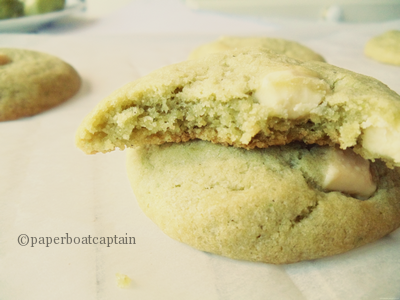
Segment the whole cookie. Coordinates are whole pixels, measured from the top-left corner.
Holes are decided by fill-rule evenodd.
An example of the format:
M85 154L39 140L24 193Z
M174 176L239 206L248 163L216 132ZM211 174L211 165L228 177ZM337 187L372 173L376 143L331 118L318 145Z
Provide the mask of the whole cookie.
M19 49L0 48L0 121L12 120L34 115L49 109L67 100L77 93L81 85L81 80L75 69L65 62L58 58L47 54L29 50Z
M148 145L127 150L127 166L129 178L135 195L142 210L151 219L169 236L201 250L237 259L279 264L297 262L342 253L378 239L400 226L400 168L389 169L380 161L371 164L371 171L375 186L366 200L361 200L346 193L324 189L324 174L328 171L321 166L329 165L331 147L307 147L303 144L296 144L249 150L224 146L202 141L194 141L181 144Z
M277 53L286 55L289 57L305 61L311 60L318 61L325 61L325 59L319 54L297 42L280 38L258 37L220 37L219 39L210 43L200 46L192 51L189 56L189 59L196 59L208 55L208 54L221 52L229 50L251 47L264 47Z
M388 64L396 65L400 65L400 30L392 30L384 33L384 34L375 37L368 41L365 47L365 55L377 61Z
M383 159L390 165L400 166L400 96L378 80L321 62L313 61L302 62L267 50L253 48L228 51L209 55L200 59L186 61L165 67L122 87L100 102L81 124L76 135L76 144L87 153L105 152L145 144L161 144L167 142L183 142L194 139L199 139L249 149L288 144L293 141L302 141L308 144L339 145L342 150L351 147L366 159Z

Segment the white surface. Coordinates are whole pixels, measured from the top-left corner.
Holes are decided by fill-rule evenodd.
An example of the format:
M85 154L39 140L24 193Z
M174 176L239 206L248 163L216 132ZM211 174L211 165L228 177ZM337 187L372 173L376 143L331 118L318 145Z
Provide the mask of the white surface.
M80 0L72 1L70 0L66 6L63 10L42 14L39 15L25 16L17 18L6 19L0 20L0 33L5 33L28 32L32 32L47 24L51 23L82 11L85 9L85 2L81 2Z
M0 229L0 300L27 299L219 299L320 299L400 299L400 230L376 242L345 254L318 260L282 266L237 261L198 251L165 236L139 209L127 179L123 152L87 156L74 147L74 134L81 120L101 99L122 85L162 66L184 60L192 48L216 38L221 32L278 36L298 40L323 55L329 62L380 79L400 94L400 68L381 64L363 56L363 46L369 38L388 29L400 28L400 20L389 23L333 26L304 23L275 23L267 24L212 15L214 23L207 24L208 33L200 23L210 15L186 13L176 2L174 8L185 14L165 22L173 12L167 13L163 4L152 15L158 18L128 18L129 14L136 16L134 4L96 23L89 23L84 26L51 28L60 35L0 35L0 47L21 47L42 51L58 56L73 65L83 77L83 87L74 98L58 107L34 117L13 121L0 123ZM89 237L135 236L136 245L50 245L20 246L17 240L20 233L34 237L65 237L66 233L71 237ZM117 287L115 273L127 274L132 280L131 286L125 290ZM187 27L196 32L189 32L178 22L183 19L188 21ZM138 0L142 9L147 6Z
M86 0L87 5L86 16L92 18L97 18L102 17L111 13L112 12L116 11L136 0L111 0L113 1L107 0Z
M264 17L278 17L315 20L324 19L328 21L363 22L371 22L391 20L399 18L400 8L400 2L397 0L303 0L281 0L279 1L271 0L185 0L188 6L197 9L202 9L213 10L242 15L250 15ZM332 12L336 17L332 18Z
M65 23L60 24L56 27L45 28L44 33L58 34L62 33L71 34L103 34L113 35L130 34L175 34L179 33L192 34L207 34L211 33L218 34L243 34L251 32L254 34L265 32L275 27L275 24L269 24L247 19L233 18L219 13L211 12L196 12L192 11L179 0L135 0L121 8L119 11L113 12L99 19L91 19L86 26L80 26L74 27L68 19Z

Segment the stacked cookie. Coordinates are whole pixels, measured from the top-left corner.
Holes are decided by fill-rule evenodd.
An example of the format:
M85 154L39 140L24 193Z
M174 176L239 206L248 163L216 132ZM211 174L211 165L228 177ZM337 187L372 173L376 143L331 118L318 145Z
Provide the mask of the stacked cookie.
M127 148L127 162L129 178L140 207L166 234L195 248L233 258L271 263L289 263L341 253L373 241L400 227L400 96L377 80L315 60L299 60L255 45L212 54L165 67L121 88L102 101L83 121L76 135L76 144L85 152L89 154Z

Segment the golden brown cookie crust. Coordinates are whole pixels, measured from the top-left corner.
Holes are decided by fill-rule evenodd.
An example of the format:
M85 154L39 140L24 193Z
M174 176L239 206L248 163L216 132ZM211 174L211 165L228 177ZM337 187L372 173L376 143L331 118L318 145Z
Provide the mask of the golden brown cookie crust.
M279 264L308 260L342 253L379 239L400 226L400 168L388 169L382 162L377 161L371 165L378 187L375 193L367 200L362 201L340 192L326 192L315 183L321 158L319 146L307 147L302 144L297 144L250 150L222 146L202 141L193 141L181 144L148 145L127 150L127 171L134 193L141 208L168 236L202 250L237 259Z
M22 49L0 48L0 121L4 121L13 120L29 116L35 115L58 105L67 100L77 93L81 85L81 80L75 69L65 62L58 58L44 53Z

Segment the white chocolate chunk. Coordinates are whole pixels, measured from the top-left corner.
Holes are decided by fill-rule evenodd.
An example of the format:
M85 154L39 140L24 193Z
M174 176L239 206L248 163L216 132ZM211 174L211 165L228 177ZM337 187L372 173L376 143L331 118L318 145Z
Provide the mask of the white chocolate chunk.
M400 165L400 127L397 131L389 128L368 127L370 128L365 129L364 132L362 147L372 153L381 157L385 157L390 158L394 160L394 164L398 166Z
M360 199L367 199L374 193L377 187L375 182L373 181L370 169L370 165L369 161L354 153L351 149L343 150L339 150L335 148L329 148L331 149L328 153L328 165L322 187L327 190L332 191L340 191L354 196Z
M269 108L271 116L283 117L293 119L303 117L308 115L312 109L316 108L322 101L330 90L329 86L325 81L321 79L317 73L301 67L291 69L273 72L266 75L261 81L260 87L254 94L255 99L262 105Z

